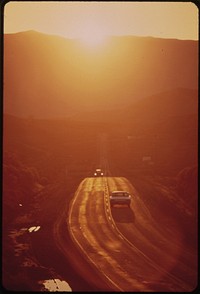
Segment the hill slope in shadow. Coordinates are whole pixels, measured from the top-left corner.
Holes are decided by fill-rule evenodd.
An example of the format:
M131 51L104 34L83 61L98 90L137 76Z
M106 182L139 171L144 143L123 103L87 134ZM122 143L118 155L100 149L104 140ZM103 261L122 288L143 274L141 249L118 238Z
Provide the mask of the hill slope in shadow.
M4 36L4 112L9 114L26 117L31 116L38 118L52 118L65 117L83 111L93 111L125 107L144 97L176 88L198 89L198 43L194 41L127 36L123 37L110 37L105 45L95 50L89 49L76 40L67 39L56 36L47 35L33 31L14 34L8 34Z

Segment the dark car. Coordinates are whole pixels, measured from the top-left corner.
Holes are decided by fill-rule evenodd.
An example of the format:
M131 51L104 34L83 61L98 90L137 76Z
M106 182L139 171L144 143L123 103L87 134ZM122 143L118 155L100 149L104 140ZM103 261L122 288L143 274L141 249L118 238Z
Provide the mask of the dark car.
M103 176L104 175L102 170L99 168L95 170L94 175L96 177Z
M130 207L131 201L131 194L130 196L129 192L125 191L112 191L112 192L110 196L110 204L112 208L115 204L126 205L129 207Z

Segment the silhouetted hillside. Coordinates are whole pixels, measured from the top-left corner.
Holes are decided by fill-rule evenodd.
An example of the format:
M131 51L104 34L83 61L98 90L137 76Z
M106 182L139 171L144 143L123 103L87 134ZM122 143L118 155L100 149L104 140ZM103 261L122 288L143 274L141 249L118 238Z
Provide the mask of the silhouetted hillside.
M150 96L140 100L135 103L131 109L130 107L128 112L130 116L135 116L142 119L156 120L157 121L161 119L168 118L175 116L182 116L194 114L198 114L198 91L190 89L182 88L177 88L167 91Z
M25 117L32 116L38 118L52 118L65 117L83 111L90 111L113 109L130 105L141 98L176 88L198 89L198 42L144 37L111 37L104 46L93 51L76 40L71 40L55 36L46 35L32 31L22 33L4 35L4 112L15 115Z
M120 124L124 124L136 122L142 124L151 124L156 122L159 123L165 120L169 120L174 117L193 115L198 116L198 91L190 89L182 88L177 88L171 90L155 94L141 99L134 102L128 106L120 107L114 109L108 110L107 109L93 112L89 111L85 112L81 112L73 116L72 115L72 120L77 121L99 122L114 123L120 121Z

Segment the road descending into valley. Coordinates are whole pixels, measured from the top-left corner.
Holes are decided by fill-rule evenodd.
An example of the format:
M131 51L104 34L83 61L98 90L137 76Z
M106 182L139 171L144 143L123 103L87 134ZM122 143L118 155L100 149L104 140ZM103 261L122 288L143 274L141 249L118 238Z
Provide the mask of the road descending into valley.
M99 274L104 282L114 291L140 291L145 292L158 291L177 292L192 291L195 286L189 276L195 276L195 268L191 268L189 263L190 259L195 259L191 252L186 251L183 255L183 250L181 242L181 237L175 226L174 230L166 230L157 223L151 213L145 205L140 196L128 180L122 177L110 177L85 178L80 184L71 203L67 221L70 235L78 252L82 254L84 258ZM131 207L116 206L111 209L109 201L109 193L114 190L125 190L131 193L132 197ZM185 257L180 259L180 255Z

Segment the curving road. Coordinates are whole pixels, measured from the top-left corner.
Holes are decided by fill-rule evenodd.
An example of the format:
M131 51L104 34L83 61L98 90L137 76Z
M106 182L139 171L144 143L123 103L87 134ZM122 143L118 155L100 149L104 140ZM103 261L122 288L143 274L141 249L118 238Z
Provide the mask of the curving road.
M184 279L185 274L193 276L194 269L187 265L187 260L179 260L181 249L180 236L175 227L174 231L163 230L155 221L147 207L144 204L140 196L128 180L122 177L104 177L102 178L86 178L80 184L71 204L68 219L68 228L72 239L78 250L95 270L98 271L103 280L114 291L172 291L177 292L192 291L194 287L193 283L188 282L188 279ZM121 207L110 208L109 201L109 195L110 191L120 189L129 191L133 196L131 208ZM188 251L186 258L193 258Z

